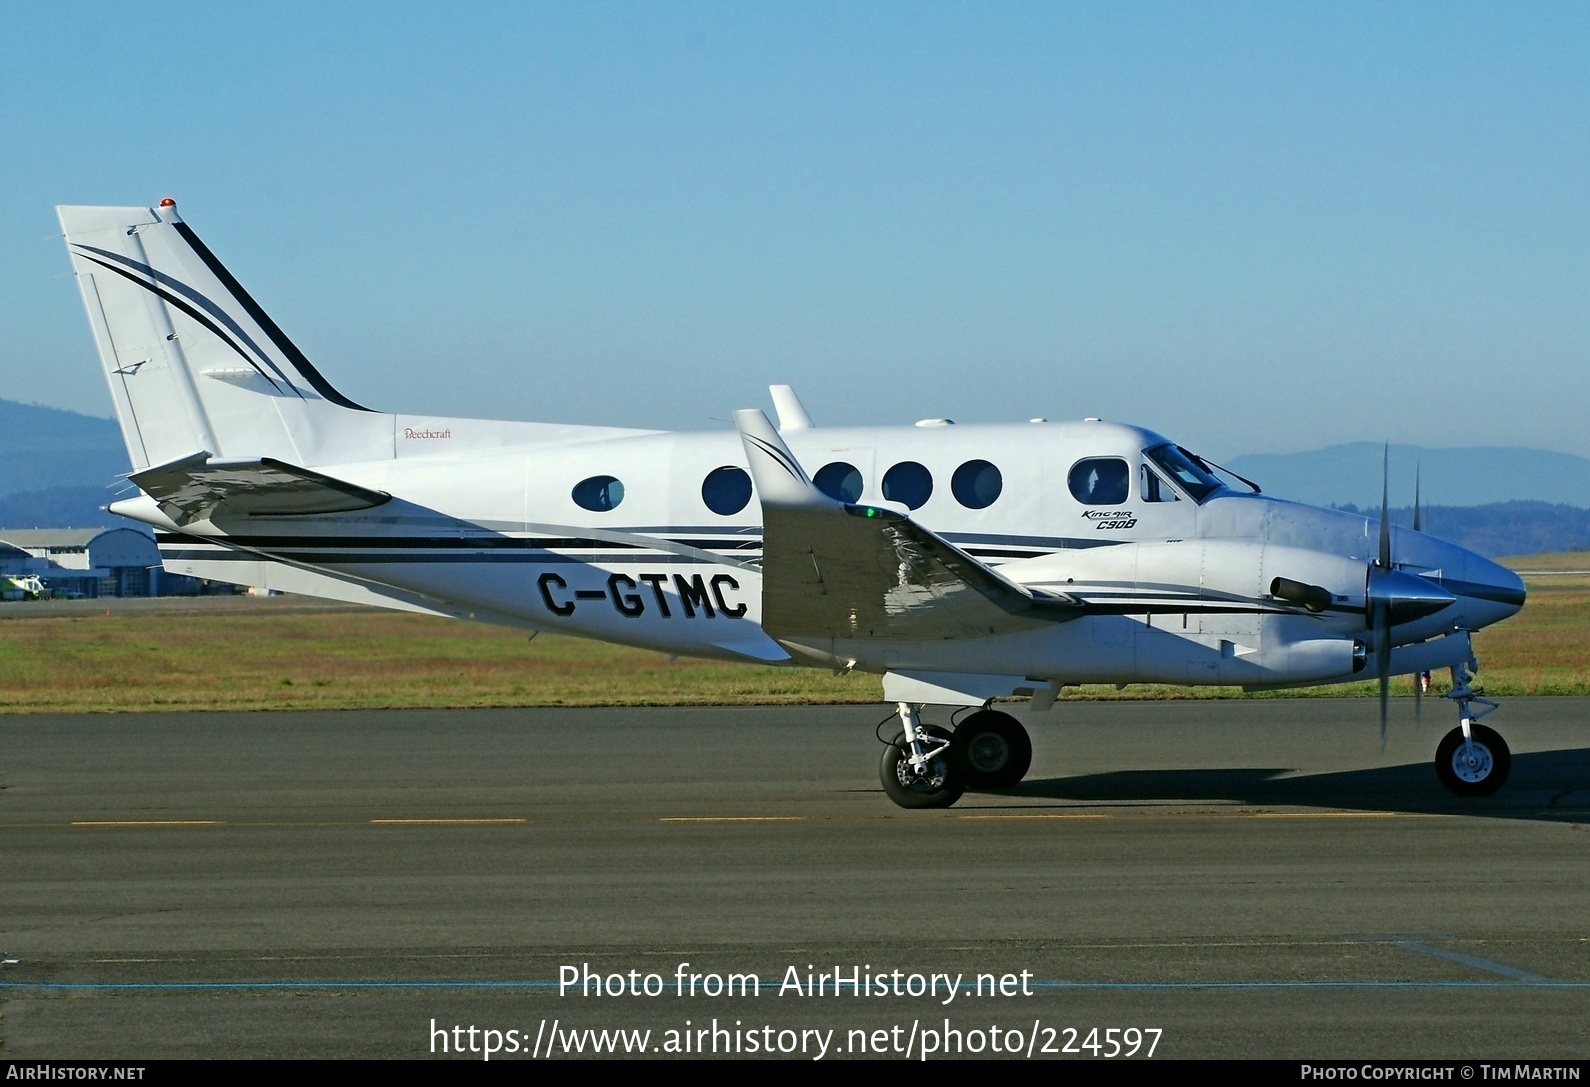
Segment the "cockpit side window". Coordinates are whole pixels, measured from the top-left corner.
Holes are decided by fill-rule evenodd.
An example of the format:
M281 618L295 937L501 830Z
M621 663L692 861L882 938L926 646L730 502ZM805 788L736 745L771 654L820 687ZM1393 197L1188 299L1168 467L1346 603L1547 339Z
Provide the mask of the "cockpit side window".
M1192 456L1178 446L1169 443L1145 450L1145 455L1160 468L1195 501L1200 503L1224 486L1219 479L1199 465Z
M1071 470L1068 477L1068 485L1073 496L1084 505L1118 505L1127 502L1129 495L1130 470L1125 460L1117 458L1090 458L1078 462Z
M1179 501L1180 497L1172 486L1166 483L1156 471L1146 463L1141 466L1141 485L1142 501L1150 503L1173 502Z

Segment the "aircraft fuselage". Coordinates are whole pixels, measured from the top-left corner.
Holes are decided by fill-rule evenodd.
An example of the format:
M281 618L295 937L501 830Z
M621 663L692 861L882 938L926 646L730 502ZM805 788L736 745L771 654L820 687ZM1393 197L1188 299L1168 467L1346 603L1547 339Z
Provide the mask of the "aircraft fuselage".
M1363 668L1367 573L1376 556L1378 517L1308 506L1224 486L1197 501L1144 453L1168 441L1140 427L1092 422L792 429L782 436L811 476L835 464L846 502L897 509L1019 585L1076 596L1091 606L1082 618L982 638L929 641L869 637L786 645L796 662L858 669L1017 673L1057 682L1290 685L1350 679ZM778 662L783 654L761 631L761 510L752 496L729 513L710 509L702 489L711 473L746 463L738 435L554 428L539 442L536 425L375 415L368 428L394 448L384 459L319 466L330 475L393 495L393 501L370 510L233 524L167 525L160 542L169 569L258 584L262 558L402 591L496 620L668 652ZM1467 633L1516 612L1524 594L1516 575L1474 553L1424 534L1394 526L1396 565L1452 592L1452 604L1394 627L1396 672L1442 667L1469 659ZM1084 461L1123 475L1102 501L1079 498L1070 482ZM1327 588L1332 600L1316 612L1273 597L1276 577ZM607 509L583 509L576 493L582 482L606 477L621 483L621 497ZM957 473L981 461L998 474L980 493L957 484Z

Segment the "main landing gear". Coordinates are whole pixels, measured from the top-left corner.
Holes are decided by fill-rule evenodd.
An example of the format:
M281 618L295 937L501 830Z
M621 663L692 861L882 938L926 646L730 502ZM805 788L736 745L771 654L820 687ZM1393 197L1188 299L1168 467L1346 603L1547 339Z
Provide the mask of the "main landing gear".
M952 733L940 727L921 724L917 705L898 703L897 714L903 729L886 745L880 766L880 779L885 793L899 806L909 808L939 808L952 806L968 788L991 789L1007 788L1020 782L1030 767L1033 749L1025 728L1011 715L984 707L961 720Z
M1477 724L1478 719L1497 709L1497 703L1483 696L1483 690L1473 688L1470 683L1472 677L1464 666L1452 667L1453 688L1444 696L1457 704L1461 724L1442 739L1435 756L1435 771L1443 786L1459 797L1488 796L1498 791L1506 781L1511 769L1510 751L1502 737L1489 727Z

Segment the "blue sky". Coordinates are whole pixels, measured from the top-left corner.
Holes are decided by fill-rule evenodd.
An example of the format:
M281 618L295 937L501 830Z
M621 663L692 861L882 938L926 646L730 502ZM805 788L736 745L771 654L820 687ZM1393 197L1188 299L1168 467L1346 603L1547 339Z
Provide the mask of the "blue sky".
M54 203L150 203L170 193L189 222L340 389L377 408L691 429L720 426L735 407L763 406L768 382L793 382L820 424L1097 416L1149 425L1218 457L1381 439L1436 445L1530 445L1590 455L1590 6L1501 4L744 4L0 4L0 179L10 213L0 220L0 395L108 415L109 405L52 215Z

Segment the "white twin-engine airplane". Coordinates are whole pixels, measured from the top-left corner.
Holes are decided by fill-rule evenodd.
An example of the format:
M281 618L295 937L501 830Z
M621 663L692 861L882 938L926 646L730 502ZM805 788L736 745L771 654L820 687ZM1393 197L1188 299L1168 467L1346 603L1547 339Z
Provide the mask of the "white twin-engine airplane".
M1460 547L1385 521L1291 502L1226 484L1207 462L1150 430L1096 421L963 426L937 419L903 427L817 427L787 385L771 388L778 427L757 409L734 412L738 433L686 433L388 414L361 407L333 388L164 201L157 207L59 207L59 216L141 494L109 509L154 527L168 571L356 603L572 634L676 654L879 673L900 721L879 772L886 794L903 807L950 806L969 788L1009 788L1028 771L1032 747L1023 726L990 703L1015 694L1046 710L1064 684L1137 682L1275 689L1380 677L1383 739L1388 676L1450 667L1460 723L1438 746L1435 771L1454 794L1489 795L1504 783L1511 759L1502 737L1475 721L1495 707L1470 682L1471 632L1516 613L1526 594L1516 574ZM966 708L953 732L920 722L925 706Z

